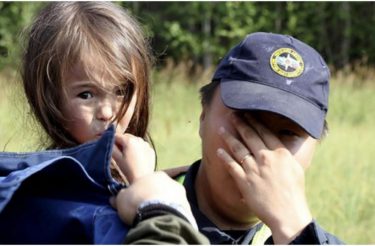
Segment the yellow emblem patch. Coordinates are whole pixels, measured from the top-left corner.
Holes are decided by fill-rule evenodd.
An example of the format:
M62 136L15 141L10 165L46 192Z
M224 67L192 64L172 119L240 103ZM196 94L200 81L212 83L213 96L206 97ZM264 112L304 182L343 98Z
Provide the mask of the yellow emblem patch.
M304 63L302 58L295 50L288 48L281 48L273 52L273 53L270 58L270 64L273 71L280 75L288 78L292 78L300 76L304 70Z

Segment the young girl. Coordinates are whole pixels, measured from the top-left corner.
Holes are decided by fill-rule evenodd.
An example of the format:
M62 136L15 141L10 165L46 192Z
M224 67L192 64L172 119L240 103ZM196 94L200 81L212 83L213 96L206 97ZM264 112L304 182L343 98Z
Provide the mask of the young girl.
M144 213L136 220L144 226L148 218L170 214L194 221L182 187L165 175L154 174L155 153L148 143L147 131L149 115L149 74L151 59L149 48L138 23L118 6L108 2L54 2L42 10L31 27L29 40L24 57L22 78L25 93L33 113L49 138L45 145L51 150L32 153L0 153L0 243L36 244L115 244L123 242L129 228L119 218L130 224L136 213ZM134 242L155 235L160 241L159 233L167 228L173 231L166 233L172 238L165 238L165 242L174 242L180 230L187 232L187 238L199 231L187 228L169 217L162 222L162 228L151 231L161 225L158 220L153 227L138 227L138 233L127 242ZM119 208L118 214L109 206L109 197L117 192L112 176L121 182L129 182L130 188L122 190L120 198L112 205ZM110 178L108 170L109 162L112 167Z
M31 27L30 32L30 37L23 61L23 70L22 77L25 93L33 113L49 138L45 144L51 149L72 147L100 137L110 124L115 123L117 133L112 165L112 174L117 179L126 179L117 166L116 161L122 161L121 154L124 150L125 146L134 145L144 150L143 160L133 162L138 163L153 162L153 152L141 139L149 140L147 133L149 117L149 78L151 59L149 48L139 24L126 12L114 4L103 2L59 2L48 5L39 15ZM152 171L154 166L146 166L143 171ZM133 173L129 173L127 179L133 179Z

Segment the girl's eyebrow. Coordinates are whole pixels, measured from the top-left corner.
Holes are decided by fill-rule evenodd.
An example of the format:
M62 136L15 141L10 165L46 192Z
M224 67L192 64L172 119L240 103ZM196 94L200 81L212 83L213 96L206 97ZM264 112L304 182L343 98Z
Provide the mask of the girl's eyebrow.
M122 89L127 87L128 85L129 87L129 82L124 82L116 85L114 85L114 89Z
M69 87L76 89L78 89L84 87L98 87L94 82L90 81L72 81L74 82L70 82Z
M125 82L116 85L108 86L107 87L100 84L96 82L88 80L78 80L76 81L70 81L68 85L68 87L69 87L74 90L78 90L82 88L91 88L96 89L102 91L109 91L127 88L128 85L129 87L129 82L127 81L123 81Z

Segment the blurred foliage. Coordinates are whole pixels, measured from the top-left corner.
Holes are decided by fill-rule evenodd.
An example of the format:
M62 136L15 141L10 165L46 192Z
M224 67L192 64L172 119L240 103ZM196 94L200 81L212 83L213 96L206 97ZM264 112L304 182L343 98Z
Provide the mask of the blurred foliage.
M373 27L375 23L375 2L233 2L229 2L122 2L123 6L128 9L146 25L149 34L152 38L152 45L162 62L167 58L172 58L176 63L188 59L194 63L208 67L215 64L230 48L239 42L249 33L259 31L289 34L303 40L318 50L332 67L337 69L352 68L356 65L375 65L375 31Z
M150 37L152 46L156 55L159 67L163 67L171 59L174 63L191 62L193 68L199 66L206 68L217 64L218 60L233 46L242 40L246 34L258 31L282 33L292 35L302 40L319 50L333 69L351 68L359 66L371 66L375 64L375 2L231 2L116 2L133 13L145 27L146 33ZM15 60L19 58L21 47L24 41L19 35L30 22L32 18L45 3L41 2L0 2L0 69L8 64L15 64Z
M37 11L43 6L43 3L37 2L0 2L0 69L7 65L16 66L19 60L21 53L24 41L22 37L23 32L25 28L29 25Z

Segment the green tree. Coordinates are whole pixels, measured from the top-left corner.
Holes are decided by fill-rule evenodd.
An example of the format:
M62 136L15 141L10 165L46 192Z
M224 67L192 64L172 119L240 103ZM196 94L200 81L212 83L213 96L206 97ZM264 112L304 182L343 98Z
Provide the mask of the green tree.
M22 36L22 32L26 26L30 23L33 17L43 4L39 2L0 2L0 69L7 65L15 65L19 58L22 45L24 41L24 37Z
M185 62L206 68L217 64L219 60L230 48L243 39L246 34L257 31L283 33L297 37L314 47L318 50L332 67L339 69L345 67L353 67L357 64L375 66L375 2L369 2L232 2L200 2L115 2L130 11L144 25L147 35L151 41L151 45L156 55L159 66L163 66L167 60L172 60L176 63ZM14 64L21 51L23 39L19 37L24 27L28 25L35 14L44 4L43 2L0 2L0 69L7 64Z

